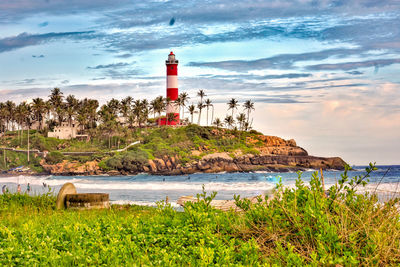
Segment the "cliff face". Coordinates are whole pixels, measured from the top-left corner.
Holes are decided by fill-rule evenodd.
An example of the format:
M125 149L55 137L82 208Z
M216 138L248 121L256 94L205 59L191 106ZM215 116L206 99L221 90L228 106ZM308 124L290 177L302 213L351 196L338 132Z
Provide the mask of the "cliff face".
M250 154L244 154L240 149L232 153L222 152L206 152L208 148L202 148L192 151L192 155L199 156L204 155L199 160L184 164L178 156L167 156L150 160L138 167L138 172L144 172L154 174L174 175L201 172L211 173L218 172L257 171L255 170L278 171L290 171L310 169L328 169L343 170L345 163L341 158L337 157L326 158L322 157L316 157L308 155L307 151L297 145L293 139L287 140L273 136L259 135L255 137L247 137L246 144L252 144L254 148L254 153ZM101 174L106 173L98 166L98 162L94 161L83 163L63 161L62 163L47 166L43 160L42 167L51 174L72 175L80 174L91 175ZM106 172L111 175L123 174L130 174L123 169L116 171Z

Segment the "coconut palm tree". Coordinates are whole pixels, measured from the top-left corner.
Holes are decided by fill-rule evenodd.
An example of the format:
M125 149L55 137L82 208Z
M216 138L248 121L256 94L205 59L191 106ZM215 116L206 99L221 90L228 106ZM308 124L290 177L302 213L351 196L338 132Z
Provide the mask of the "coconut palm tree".
M223 125L222 121L218 118L217 118L213 121L213 125L215 125L217 129L220 127L224 126Z
M244 127L244 125L246 121L246 115L244 113L240 113L236 118L239 124L239 130L242 131Z
M177 103L179 107L179 112L182 106L182 117L180 117L183 121L184 117L184 113L186 105L186 101L187 102L189 98L187 93L185 92L181 92L183 93L180 93L176 101L176 103Z
M76 99L74 95L68 95L66 99L66 114L68 118L69 127L70 126L72 126L72 122L75 118L77 114L79 101Z
M127 96L127 97L121 100L120 105L120 111L123 117L128 118L131 111L132 107L131 107L133 99L131 96Z
M191 123L193 123L193 116L195 112L196 107L192 104L188 107L188 110L191 116Z
M205 104L206 109L207 107L207 121L206 125L208 126L208 121L209 115L208 117L209 111L209 107L213 107L212 102L210 99L206 99ZM211 121L212 123L213 119L212 117Z
M5 114L6 119L6 123L7 123L6 129L9 130L10 123L11 121L12 127L10 128L13 128L13 123L15 118L14 115L15 110L16 106L15 103L9 100L5 102L5 108L6 116Z
M203 99L206 95L204 91L205 90L199 90L197 94L200 98L200 102L198 104L199 114L198 121L198 125L200 125L201 117L201 112L204 107L203 103Z
M229 127L227 128L232 128L233 124L234 124L234 120L232 116L231 115L227 115L224 120L225 124Z
M152 100L150 104L152 111L153 109L154 117L157 112L158 115L158 124L160 127L160 121L161 113L165 108L164 98L161 96L159 96Z
M228 111L230 108L232 111L232 119L234 116L234 110L237 109L238 103L238 101L234 98L233 98L227 103L229 108L228 107Z
M255 103L250 100L247 100L243 105L245 109L247 112L247 118L245 130L247 131L249 126L249 117L251 110L255 110L254 104Z
M43 129L42 128L43 115L45 114L46 110L46 105L42 98L36 98L32 100L32 109L33 115L36 121L38 121L39 125L39 130Z
M49 103L51 104L51 108L54 114L57 118L59 124L61 125L62 122L65 114L65 111L63 105L63 98L64 98L63 94L59 88L54 88L49 96Z

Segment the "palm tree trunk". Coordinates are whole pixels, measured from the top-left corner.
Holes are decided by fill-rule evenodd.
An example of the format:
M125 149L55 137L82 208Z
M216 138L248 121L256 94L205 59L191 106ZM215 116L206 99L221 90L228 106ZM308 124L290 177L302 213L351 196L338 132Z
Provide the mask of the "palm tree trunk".
M199 110L198 124L200 127L201 113L202 109Z
M28 164L30 161L30 155L29 146L30 148L29 139L29 134L30 136L29 132L29 128L30 128L28 125L28 133L27 146L27 150L28 151L27 154L28 152L27 157Z
M212 112L211 125L213 123L214 119L214 106L212 106Z
M208 116L209 112L209 108L207 105L207 117L206 126L208 126Z

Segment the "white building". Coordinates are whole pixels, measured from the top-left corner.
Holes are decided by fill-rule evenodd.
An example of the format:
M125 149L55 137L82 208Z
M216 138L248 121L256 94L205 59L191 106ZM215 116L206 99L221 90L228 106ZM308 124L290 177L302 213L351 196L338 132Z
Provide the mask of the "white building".
M78 127L79 127L78 123L77 123L73 121L71 124L71 126L69 122L61 122L63 123L59 126L57 126L55 127L53 132L48 132L48 137L52 137L60 139L69 139L76 138L78 134Z

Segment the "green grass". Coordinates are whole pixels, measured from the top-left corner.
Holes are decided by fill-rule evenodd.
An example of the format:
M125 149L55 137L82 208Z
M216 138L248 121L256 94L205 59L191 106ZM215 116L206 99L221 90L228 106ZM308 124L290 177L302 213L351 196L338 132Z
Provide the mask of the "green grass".
M11 265L42 265L59 266L82 265L136 266L140 265L163 266L206 266L210 265L227 266L253 266L264 265L287 266L353 266L400 265L400 229L399 198L381 204L373 194L357 194L356 189L365 185L369 174L375 167L371 165L364 176L349 178L346 170L337 184L329 189L329 196L326 196L317 173L313 174L310 185L306 185L302 182L300 173L295 187L290 189L279 185L273 199L259 198L256 204L236 196L237 205L244 210L240 213L219 211L212 208L210 202L216 194L208 195L204 192L198 195L200 202L186 205L184 212L178 212L162 202L155 208L132 206L114 206L109 210L71 211L54 209L54 199L53 195L34 196L11 194L0 195L0 264L4 266Z

